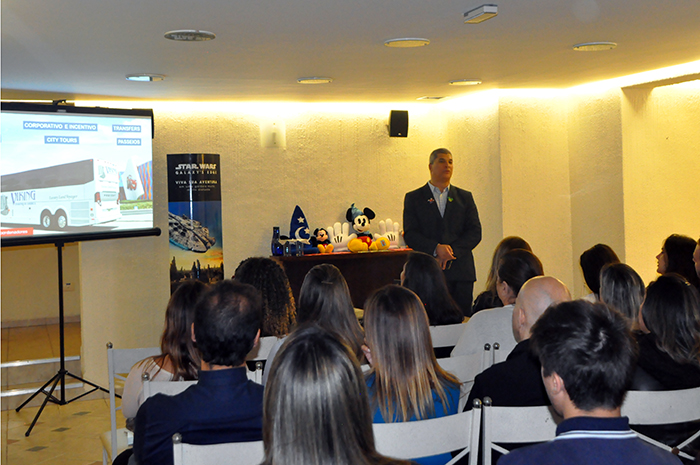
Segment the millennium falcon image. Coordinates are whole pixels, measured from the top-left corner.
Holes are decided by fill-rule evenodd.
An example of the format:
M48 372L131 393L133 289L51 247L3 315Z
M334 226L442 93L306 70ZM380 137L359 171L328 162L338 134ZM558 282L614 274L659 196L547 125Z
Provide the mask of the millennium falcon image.
M169 239L171 243L183 249L199 253L204 253L215 244L216 239L209 235L209 229L205 227L199 222L189 218L185 215L180 216L169 213Z

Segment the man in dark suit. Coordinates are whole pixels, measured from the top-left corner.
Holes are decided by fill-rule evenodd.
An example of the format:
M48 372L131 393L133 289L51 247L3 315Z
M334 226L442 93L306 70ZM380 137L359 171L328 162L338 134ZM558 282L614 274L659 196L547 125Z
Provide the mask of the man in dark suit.
M444 271L450 293L462 309L465 316L471 316L473 287L476 277L472 251L481 240L481 226L476 205L470 192L450 185L453 168L453 161L451 152L443 147L432 151L429 159L430 181L422 187L406 194L403 213L404 237L406 244L413 249L435 256Z

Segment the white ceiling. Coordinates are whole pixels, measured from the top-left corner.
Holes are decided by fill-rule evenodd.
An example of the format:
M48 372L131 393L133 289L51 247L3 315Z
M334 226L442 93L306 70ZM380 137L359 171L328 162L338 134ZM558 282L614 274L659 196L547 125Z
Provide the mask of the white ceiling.
M287 0L2 0L2 98L102 99L358 101L396 102L412 101L421 96L456 96L473 90L446 85L449 80L471 78L484 80L478 90L497 88L569 87L580 84L700 60L700 0L487 0L498 5L499 16L478 25L463 24L463 13L485 2L475 0ZM184 43L166 40L163 33L176 29L201 29L217 33L215 41ZM426 37L432 42L426 47L394 50L383 45L385 40L399 37ZM615 41L619 47L607 52L573 52L572 45L591 41ZM153 83L126 82L126 73L157 73L166 75L165 81ZM306 76L330 76L335 82L325 85L299 85L295 79Z

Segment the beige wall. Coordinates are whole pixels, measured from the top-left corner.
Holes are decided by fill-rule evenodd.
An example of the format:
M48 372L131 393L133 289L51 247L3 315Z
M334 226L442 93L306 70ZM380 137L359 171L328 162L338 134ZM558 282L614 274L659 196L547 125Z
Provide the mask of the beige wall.
M108 386L106 344L111 341L116 348L148 347L158 346L163 326L165 306L169 297L169 278L167 264L167 235L156 237L134 238L84 242L80 246L82 280L81 285L82 304L81 321L82 348L81 353L82 372L85 378L104 386Z
M568 116L568 143L572 222L572 264L574 286L571 290L574 296L579 297L591 292L585 285L579 263L580 255L586 250L596 244L603 243L612 247L623 262L625 258L624 239L622 168L621 94L618 88L595 94L572 95L567 98Z
M2 263L1 295L2 326L21 326L33 324L57 323L59 315L58 273L58 252L54 245L39 245L2 249L1 263ZM72 283L73 291L64 293L64 316L67 321L76 321L80 314L80 288L79 249L77 244L66 244L63 249L63 275L64 283Z
M566 112L562 100L556 97L505 96L501 97L499 106L501 163L503 207L503 236L521 236L530 244L534 252L542 261L545 273L559 278L571 288L573 282L572 253L571 207L569 183L569 162L567 149Z
M627 262L640 273L646 283L657 277L655 256L660 250L664 239L673 233L685 234L697 240L700 235L700 86L692 88L680 85L648 89L626 89L622 100L623 146L625 241Z

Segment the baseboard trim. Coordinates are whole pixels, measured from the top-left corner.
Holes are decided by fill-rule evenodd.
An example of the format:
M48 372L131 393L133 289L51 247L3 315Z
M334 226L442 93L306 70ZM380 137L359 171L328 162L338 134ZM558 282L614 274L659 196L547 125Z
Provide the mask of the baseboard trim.
M35 326L50 325L54 325L59 324L59 320L58 316L53 318L45 318L22 320L2 321L1 326L2 329L10 328L23 327ZM80 315L73 315L71 316L64 316L64 323L80 323Z

